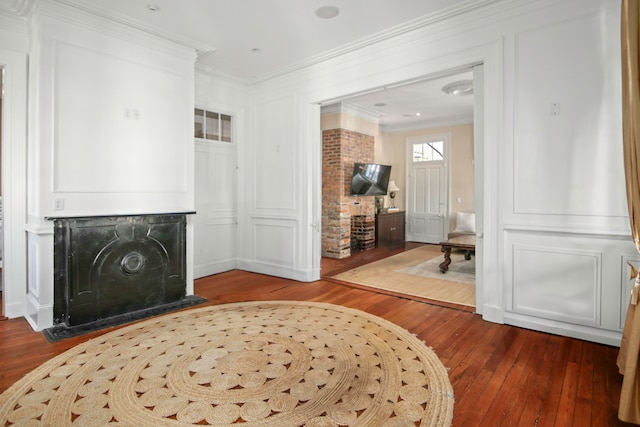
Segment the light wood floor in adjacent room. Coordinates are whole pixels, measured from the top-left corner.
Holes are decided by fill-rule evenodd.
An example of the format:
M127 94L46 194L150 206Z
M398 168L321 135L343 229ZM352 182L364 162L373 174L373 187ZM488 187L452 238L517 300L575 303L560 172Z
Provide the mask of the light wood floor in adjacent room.
M460 427L483 426L522 426L539 427L581 426L608 427L629 425L616 420L621 380L616 367L617 348L483 321L480 316L469 311L372 291L327 280L305 283L235 270L196 280L195 293L208 299L210 304L257 300L295 300L327 302L362 310L389 320L409 330L433 349L447 368L456 398L453 425ZM24 319L0 320L0 392L4 390L36 366L71 347L105 331L50 344L45 339L41 333L33 332ZM345 260L322 259L323 276L329 276L401 251L377 248L360 253Z

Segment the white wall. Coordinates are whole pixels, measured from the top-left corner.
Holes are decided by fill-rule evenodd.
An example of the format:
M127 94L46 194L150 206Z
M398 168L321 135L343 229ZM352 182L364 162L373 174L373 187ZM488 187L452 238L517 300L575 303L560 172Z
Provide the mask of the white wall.
M310 117L314 103L342 98L378 87L432 75L448 70L483 63L485 80L483 174L478 177L483 187L483 285L478 309L486 320L515 324L611 344L619 344L621 309L627 302L624 260L635 256L626 215L622 171L620 117L619 0L577 0L513 1L495 3L388 39L261 84L256 93L254 135L248 142L249 150L254 150L255 177L247 183L247 196L263 214L244 218L249 230L254 230L241 243L262 256L276 251L268 269L257 269L284 276L294 276L293 270L304 270L312 261L297 252L310 233L309 224L300 221L304 206L311 205L312 192L299 191L293 182L308 183L307 190L320 183L306 173L319 158L303 154L317 151L314 123ZM263 192L268 187L283 189L267 208ZM551 116L551 103L560 103L560 116ZM531 271L541 271L534 282L527 278Z
M30 55L29 157L28 220L27 224L29 264L26 317L37 331L53 324L53 227L49 217L189 212L194 210L194 156L193 123L195 51L190 49L44 1L35 12ZM189 218L187 229L187 294L193 293L192 222Z
M240 267L247 270L307 281L319 279L320 239L320 226L314 226L320 222L320 108L311 105L285 89L272 98L258 98L254 100L252 115L247 126L251 129L244 154L239 160L244 182L240 190L243 207L240 220ZM303 123L313 123L312 127L302 128Z
M29 42L26 19L0 16L0 66L4 71L4 88L2 118L2 184L3 206L3 259L2 278L4 286L2 314L8 317L16 317L24 315L26 298L25 291L27 284L27 250L24 226L26 219L26 190L27 176L26 172L27 138L27 88L28 50Z
M505 195L502 201L503 273L505 322L527 327L538 324L545 330L595 339L617 345L631 288L626 260L640 262L640 258L630 243L622 155L619 19L619 1L603 2L602 10L586 8L541 27L526 27L509 35L505 44L505 69L510 78L505 83L505 131L508 135L500 149Z

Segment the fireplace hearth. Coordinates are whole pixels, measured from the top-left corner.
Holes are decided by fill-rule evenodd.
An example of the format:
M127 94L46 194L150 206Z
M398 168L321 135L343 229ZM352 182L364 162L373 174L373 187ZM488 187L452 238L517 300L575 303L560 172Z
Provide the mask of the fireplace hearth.
M176 303L186 298L186 214L170 214L54 218L54 325L62 325L72 327L93 323L104 323L108 319Z

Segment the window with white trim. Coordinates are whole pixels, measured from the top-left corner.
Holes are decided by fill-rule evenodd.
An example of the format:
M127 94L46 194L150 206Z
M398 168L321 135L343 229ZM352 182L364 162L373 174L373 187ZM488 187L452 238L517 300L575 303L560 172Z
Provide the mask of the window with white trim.
M444 160L444 141L433 141L435 142L415 143L413 145L413 162L419 162L442 161Z
M232 142L232 116L216 112L207 111L206 109L195 108L194 112L195 122L194 134L196 138L225 142Z

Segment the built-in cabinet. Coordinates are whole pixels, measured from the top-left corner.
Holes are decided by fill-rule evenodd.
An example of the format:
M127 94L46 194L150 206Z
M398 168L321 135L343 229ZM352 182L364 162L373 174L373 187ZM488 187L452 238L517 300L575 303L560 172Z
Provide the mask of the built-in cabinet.
M395 248L404 245L405 241L405 211L400 211L396 212L392 212L380 213L376 215L376 246L390 248Z

